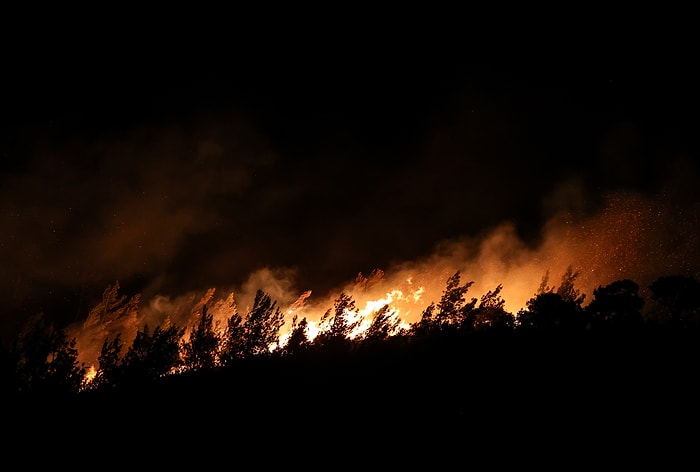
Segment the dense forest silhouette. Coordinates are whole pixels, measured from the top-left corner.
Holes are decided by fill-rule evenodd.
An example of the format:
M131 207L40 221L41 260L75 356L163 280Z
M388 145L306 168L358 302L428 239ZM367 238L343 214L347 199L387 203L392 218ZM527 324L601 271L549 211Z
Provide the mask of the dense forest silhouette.
M533 431L570 449L585 430L594 443L617 440L618 433L638 441L677 438L676 421L686 422L697 414L698 392L696 385L700 356L700 282L684 275L658 277L649 287L650 299L641 298L639 284L626 278L595 289L589 302L575 287L577 273L568 268L557 286L550 286L548 274L525 307L514 313L507 312L500 285L477 299L468 295L473 282L465 282L459 270L447 279L441 298L427 305L418 321L403 328L387 304L373 313L370 327L353 336L359 322L353 297L342 292L323 315L324 329L311 339L307 319L294 317L284 344L279 341L284 319L280 306L264 290L258 289L252 307L244 313L235 312L223 326L216 325L205 304L187 339L184 325L142 326L129 346L120 335L104 339L94 375L88 380L86 365L79 363L75 339L69 339L66 329L39 317L28 323L9 350L3 347L2 376L4 393L14 406L16 422L6 422L6 428L23 437L52 433L105 438L125 424L132 435L187 433L202 446L211 440L209 429L225 429L241 438L282 430L299 445L307 438L356 431L366 440L400 436L437 447L453 441L489 437L505 446L507 442L532 440Z

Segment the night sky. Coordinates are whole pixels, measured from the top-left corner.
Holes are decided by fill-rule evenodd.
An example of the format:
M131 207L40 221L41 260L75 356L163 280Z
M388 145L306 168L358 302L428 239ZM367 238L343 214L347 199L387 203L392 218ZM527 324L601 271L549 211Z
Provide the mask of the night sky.
M522 262L523 253L542 260L552 219L565 210L576 227L565 234L566 241L589 252L574 263L596 265L603 278L584 279L592 284L609 281L613 274L634 277L639 266L648 262L647 272L698 274L697 212L698 112L697 72L677 64L571 61L544 65L525 62L475 63L463 49L392 42L371 47L352 43L310 50L283 42L274 48L157 42L138 48L115 41L99 53L48 41L36 46L33 53L7 51L2 96L0 203L0 295L3 333L12 333L25 318L39 312L63 322L79 322L100 299L105 286L118 280L126 294L142 293L145 303L157 295L173 297L214 287L235 290L246 284L282 283L280 290L322 297L361 274L427 260L457 241L479 241L506 224L513 258ZM616 246L616 273L594 248ZM621 256L629 245L639 251ZM526 281L536 290L540 278Z

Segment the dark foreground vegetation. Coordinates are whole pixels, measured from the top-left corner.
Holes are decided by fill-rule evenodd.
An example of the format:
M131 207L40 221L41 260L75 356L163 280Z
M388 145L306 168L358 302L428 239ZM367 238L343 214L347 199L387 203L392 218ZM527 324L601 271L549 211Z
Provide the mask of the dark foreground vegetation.
M462 284L459 272L449 279L440 301L427 307L421 319L403 331L386 307L375 314L373 326L354 338L348 337L355 327L348 314L355 310L353 298L342 294L327 312L327 329L311 340L306 335L306 320L295 320L288 342L274 351L267 348L278 339L282 318L276 303L260 290L250 313L232 316L225 330L216 333L206 309L185 343L180 326L144 327L126 351L118 338L105 340L96 377L87 385L72 342L58 329L38 325L4 357L4 386L8 399L4 427L12 440L5 442L8 452L31 448L44 459L65 460L87 457L132 463L136 457L153 465L180 464L190 459L203 468L207 463L250 464L265 469L297 463L321 469L390 464L429 465L431 469L468 468L475 463L508 466L529 464L556 468L657 465L667 470L696 459L700 405L700 291L693 277L661 277L650 287L655 308L642 314L645 301L639 296L637 284L625 279L597 289L587 306L574 287L575 273L566 273L557 289L543 284L524 309L514 315L505 311L497 289L478 300L466 298L470 283Z

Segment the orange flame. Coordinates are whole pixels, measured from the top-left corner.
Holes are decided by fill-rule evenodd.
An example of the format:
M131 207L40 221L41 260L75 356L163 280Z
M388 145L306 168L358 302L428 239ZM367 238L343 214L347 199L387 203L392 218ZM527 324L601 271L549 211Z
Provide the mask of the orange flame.
M397 264L386 271L375 270L367 276L360 274L352 281L319 299L313 299L311 289L296 294L288 273L282 270L263 269L253 274L237 291L238 301L250 300L252 291L260 288L277 300L285 315L285 324L280 335L280 346L285 343L293 317L306 318L311 341L325 328L319 321L341 293L350 294L358 308L357 317L362 320L353 337L368 328L373 312L387 305L404 328L419 320L422 313L430 303L439 302L449 277L460 270L463 283L472 282L466 298L477 298L501 285L506 310L515 315L536 292L545 274L551 274L550 286L555 285L570 266L577 274L576 285L589 303L593 289L623 278L635 280L643 291L651 281L650 277L664 275L657 270L680 272L700 259L696 240L691 238L678 250L678 234L684 234L683 222L675 223L674 208L658 201L633 195L612 195L606 208L600 215L578 218L562 212L550 220L543 230L540 244L535 247L528 245L519 237L513 224L504 223L480 238L466 238L438 243L434 253L421 260ZM187 294L175 298L159 295L143 304L139 296L121 299L114 286L106 291L103 302L93 309L85 322L73 327L81 360L94 367L103 340L122 330L126 345L144 323L155 326L167 319L190 330L205 303L219 328L238 309L233 290L218 299L214 287L201 295ZM674 229L673 237L669 237L661 229L667 227Z

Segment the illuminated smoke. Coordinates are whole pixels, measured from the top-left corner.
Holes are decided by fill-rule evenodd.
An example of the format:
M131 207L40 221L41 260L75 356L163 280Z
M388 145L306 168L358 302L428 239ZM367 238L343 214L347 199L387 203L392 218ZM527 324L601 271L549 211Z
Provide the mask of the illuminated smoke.
M33 301L36 296L78 286L88 290L136 275L145 279L165 278L173 272L172 262L177 260L189 238L216 230L227 220L226 211L252 209L250 193L255 172L273 165L275 158L255 132L233 116L228 123L198 123L191 126L152 128L147 132L136 130L118 138L98 141L75 139L48 149L36 148L26 170L1 176L0 185L0 251L5 267L0 270L0 294L9 312L24 310L52 310ZM92 307L81 305L88 299L78 301L81 318Z
M462 282L474 282L467 293L467 298L477 298L501 284L506 309L515 315L535 293L544 276L549 273L549 285L556 287L569 266L577 273L576 288L586 296L584 304L590 302L594 288L628 277L638 283L643 292L654 279L662 275L681 274L695 276L700 258L700 240L697 232L699 209L695 203L680 205L665 194L653 198L633 193L616 193L608 196L602 210L594 215L585 215L567 210L556 213L544 227L538 245L528 245L518 236L515 224L503 223L481 237L464 238L440 242L428 257L359 275L329 292L316 297L311 288L298 289L295 285L295 270L264 268L254 272L237 287L222 289L211 288L203 292L171 296L159 294L145 300L123 296L112 316L104 317L104 307L93 309L87 320L77 329L80 353L93 362L105 335L113 335L119 328L126 331L125 341L146 323L153 327L168 320L189 330L206 304L220 328L236 310L243 316L250 307L257 289L266 291L285 313L285 324L280 332L283 338L290 328L294 316L308 319L311 338L322 328L318 322L342 292L352 296L366 327L374 313L386 304L405 327L419 319L423 311L430 303L439 301L449 276L460 270Z

